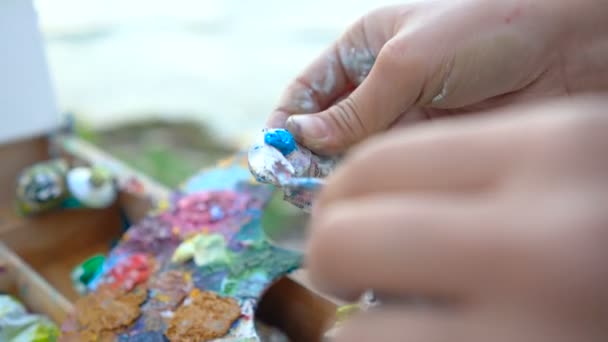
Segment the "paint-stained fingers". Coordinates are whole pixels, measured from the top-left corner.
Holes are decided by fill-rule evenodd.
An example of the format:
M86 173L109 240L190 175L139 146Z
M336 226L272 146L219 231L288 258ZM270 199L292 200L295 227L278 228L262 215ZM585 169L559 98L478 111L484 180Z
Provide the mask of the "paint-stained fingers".
M334 204L312 220L307 263L313 282L320 288L341 298L352 300L368 289L387 296L407 295L428 297L460 303L472 300L473 293L489 283L490 275L501 268L516 247L522 247L512 241L517 236L507 229L500 229L508 219L496 203L478 197L446 196L394 196L368 197Z
M290 115L315 113L325 108L350 88L353 87L350 83L341 66L337 53L337 42L323 53L300 75L287 87L279 101L277 108L272 112L267 122L268 127L284 128Z
M400 59L397 52L385 52L393 49L394 38L381 48L377 60L373 54L364 50L350 49L344 50L342 59L347 64L362 71L360 78L360 83L349 96L327 108L323 108L314 115L295 115L290 117L286 123L287 127L303 145L320 154L329 155L342 152L373 133L386 129L395 121L401 112L411 106L417 98L419 92L418 88L423 84L422 64L416 64L414 60Z
M392 23L388 21L383 22L378 20L393 8L384 8L373 12L360 19L345 32L333 45L324 52L289 85L281 98L277 107L273 112L267 122L268 127L284 127L289 116L296 114L307 114L314 113L324 110L340 98L349 93L362 82L369 72L373 64L375 57L382 46L390 37Z
M431 310L415 311L407 307L397 307L368 312L355 317L344 325L337 337L337 342L357 342L382 341L443 342L464 341L465 326L461 318L447 311L437 311Z

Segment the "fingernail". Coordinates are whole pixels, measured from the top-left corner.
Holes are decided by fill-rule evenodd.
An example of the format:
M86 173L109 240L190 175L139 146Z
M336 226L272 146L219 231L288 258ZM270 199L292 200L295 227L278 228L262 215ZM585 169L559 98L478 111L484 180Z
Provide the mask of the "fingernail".
M304 114L302 115L293 115L289 117L286 123L287 129L299 140L303 141L308 144L312 144L316 145L323 142L327 138L328 134L326 125L322 119L314 115L308 114Z

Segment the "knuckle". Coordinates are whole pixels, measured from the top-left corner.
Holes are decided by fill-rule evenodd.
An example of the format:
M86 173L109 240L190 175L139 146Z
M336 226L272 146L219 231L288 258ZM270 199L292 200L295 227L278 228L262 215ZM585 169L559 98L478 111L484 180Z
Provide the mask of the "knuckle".
M408 50L408 45L405 39L396 39L394 38L385 43L379 53L377 61L377 67L380 72L393 73L396 68L400 68L403 64Z
M333 124L342 135L341 140L346 139L350 143L355 142L367 133L367 129L361 114L360 108L356 102L352 97L347 97L331 108L329 117Z

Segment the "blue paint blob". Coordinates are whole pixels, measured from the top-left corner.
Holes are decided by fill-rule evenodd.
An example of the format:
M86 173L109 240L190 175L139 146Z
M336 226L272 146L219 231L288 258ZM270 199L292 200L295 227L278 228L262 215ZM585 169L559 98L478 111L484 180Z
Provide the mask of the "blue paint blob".
M224 217L224 213L221 207L215 205L210 208L210 210L211 220L215 222L223 219Z
M167 342L169 341L163 333L159 331L146 331L131 335L127 334L123 334L118 337L118 342Z
M296 142L291 133L284 129L276 129L267 132L264 137L265 143L275 148L281 152L285 156L289 155L292 152L297 149Z

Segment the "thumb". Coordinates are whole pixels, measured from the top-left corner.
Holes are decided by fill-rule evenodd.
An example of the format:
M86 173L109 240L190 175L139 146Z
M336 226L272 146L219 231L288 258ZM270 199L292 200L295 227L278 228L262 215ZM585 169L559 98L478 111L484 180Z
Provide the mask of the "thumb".
M287 120L286 127L303 145L320 154L335 154L343 151L373 134L386 129L407 109L420 99L425 77L423 58L417 58L416 54L408 52L409 48L399 40L393 38L382 47L369 74L357 88L347 97L337 102L326 110L313 114L292 115ZM341 60L342 65L346 66L357 61Z

